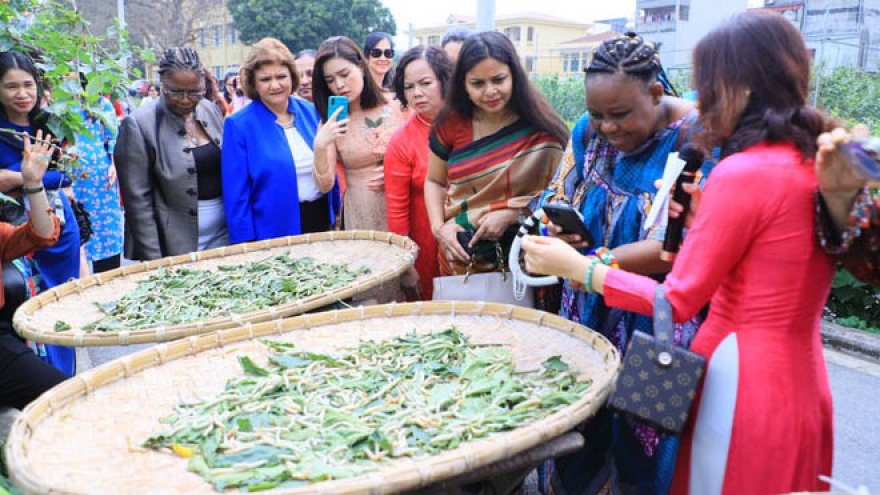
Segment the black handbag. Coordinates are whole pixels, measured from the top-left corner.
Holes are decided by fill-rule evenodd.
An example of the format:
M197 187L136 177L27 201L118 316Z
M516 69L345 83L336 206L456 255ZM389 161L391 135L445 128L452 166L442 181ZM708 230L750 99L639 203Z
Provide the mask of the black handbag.
M634 332L623 360L623 365L609 402L611 408L672 434L680 434L687 420L699 384L705 370L705 357L674 345L673 338L672 310L661 285L657 286L654 301L654 337L639 331Z
M80 235L80 244L81 246L86 244L92 236L94 232L92 226L91 218L90 214L83 203L71 199L70 204L77 223Z

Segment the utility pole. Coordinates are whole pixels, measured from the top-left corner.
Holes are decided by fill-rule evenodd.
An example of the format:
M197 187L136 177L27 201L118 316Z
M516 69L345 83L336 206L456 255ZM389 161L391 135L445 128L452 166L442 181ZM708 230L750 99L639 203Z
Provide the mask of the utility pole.
M495 0L478 0L477 5L476 32L485 31L493 31L495 28Z

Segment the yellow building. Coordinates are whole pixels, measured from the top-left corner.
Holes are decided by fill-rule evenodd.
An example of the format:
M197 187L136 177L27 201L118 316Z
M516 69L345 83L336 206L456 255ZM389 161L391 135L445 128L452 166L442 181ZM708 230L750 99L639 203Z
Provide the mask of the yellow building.
M600 44L606 40L619 36L619 33L611 31L607 31L596 34L590 34L560 43L551 48L550 53L551 69L551 73L563 75L575 75L582 74L584 68L589 65L595 50Z
M215 2L204 15L200 15L195 26L195 39L191 46L197 50L204 66L210 70L216 79L220 81L228 70L239 68L246 54L247 46L239 41L237 32L234 27L232 18L224 2Z
M540 13L529 12L518 14L496 16L496 30L505 34L511 39L528 72L537 75L547 75L562 72L564 51L559 45L586 36L591 28L590 24L575 22ZM420 44L439 45L442 37L448 30L455 28L463 28L475 30L475 18L468 16L450 15L445 24L413 29L410 34L414 45Z

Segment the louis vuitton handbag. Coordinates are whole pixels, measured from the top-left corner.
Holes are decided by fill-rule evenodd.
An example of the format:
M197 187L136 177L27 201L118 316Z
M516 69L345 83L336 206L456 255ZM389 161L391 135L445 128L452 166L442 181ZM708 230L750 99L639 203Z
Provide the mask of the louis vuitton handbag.
M632 416L670 434L680 434L688 417L699 383L703 376L705 367L705 357L677 346L673 342L672 310L661 285L657 285L654 301L654 337L639 331L634 332L624 357L622 369L616 383L616 388L609 400L609 406L618 411Z

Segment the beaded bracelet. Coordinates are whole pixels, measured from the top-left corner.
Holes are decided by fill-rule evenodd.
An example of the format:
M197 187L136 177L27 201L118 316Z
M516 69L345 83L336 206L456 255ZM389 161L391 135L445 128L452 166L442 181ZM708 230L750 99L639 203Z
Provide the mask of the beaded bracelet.
M584 290L588 293L593 293L594 291L592 288L592 280L594 271L596 266L603 262L597 257L593 257L589 259L585 277L584 282Z
M602 263L609 266L613 268L619 268L619 264L618 261L609 248L605 247L600 247L595 250L595 254L597 258L599 258Z

